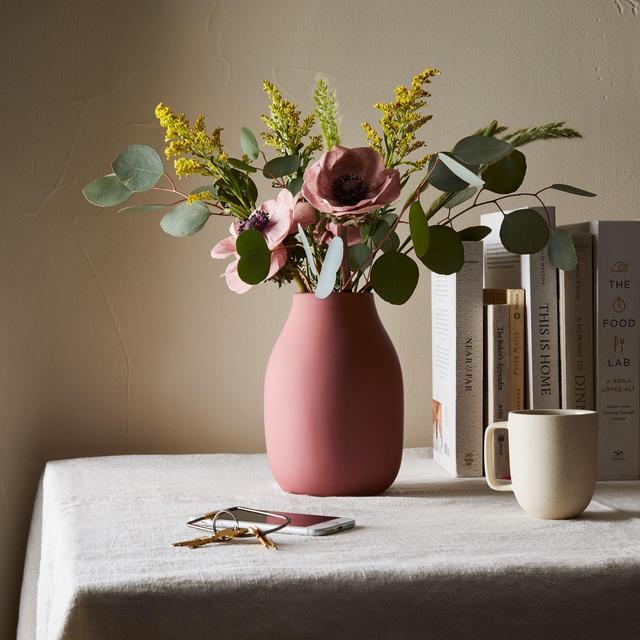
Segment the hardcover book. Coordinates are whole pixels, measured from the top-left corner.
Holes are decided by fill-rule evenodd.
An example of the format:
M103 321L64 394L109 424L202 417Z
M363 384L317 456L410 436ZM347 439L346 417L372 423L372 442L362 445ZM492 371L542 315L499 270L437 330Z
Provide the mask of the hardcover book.
M559 271L559 311L561 388L562 408L571 409L594 409L593 316L593 267L592 250L593 246L591 233L572 233L577 255L577 265L574 271Z
M526 339L525 406L531 409L543 409L558 408L560 404L559 347L558 322L558 299L557 270L550 262L547 249L534 254L521 256L510 254L501 243L499 231L505 214L498 212L481 216L481 223L493 229L484 242L484 287L489 288L521 288L525 290ZM555 208L547 207L550 225L555 226ZM536 209L541 215L546 216L544 210Z
M508 411L524 409L525 390L524 385L525 357L525 293L523 289L484 289L483 300L485 304L506 304L509 308L509 360L508 364L509 376L509 394Z
M508 417L510 397L509 344L509 332L510 310L508 304L485 304L485 339L484 344L485 352L484 387L484 425L488 426L499 421L506 421ZM494 449L494 462L496 477L501 478L509 478L507 435L507 430L500 430L495 440Z
M432 321L432 362L433 384L432 416L434 459L455 477L474 477L482 475L483 445L483 393L483 361L482 242L464 242L465 260L463 268L456 274L446 276L432 273L431 307Z
M567 226L571 232L591 231L593 235L595 271L594 275L595 309L595 404L599 414L599 446L598 477L602 480L637 480L640 476L640 324L640 221L611 221L607 220Z

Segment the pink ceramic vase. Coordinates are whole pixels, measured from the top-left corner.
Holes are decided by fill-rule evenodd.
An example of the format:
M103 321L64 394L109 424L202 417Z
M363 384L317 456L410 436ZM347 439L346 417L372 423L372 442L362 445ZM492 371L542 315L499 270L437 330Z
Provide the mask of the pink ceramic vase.
M337 293L321 301L312 294L296 294L286 323L276 343L267 366L264 399L265 430L268 459L275 478L284 490L294 493L323 496L334 495L375 495L387 489L396 477L401 461L403 442L403 387L401 367L393 345L379 318L372 294Z

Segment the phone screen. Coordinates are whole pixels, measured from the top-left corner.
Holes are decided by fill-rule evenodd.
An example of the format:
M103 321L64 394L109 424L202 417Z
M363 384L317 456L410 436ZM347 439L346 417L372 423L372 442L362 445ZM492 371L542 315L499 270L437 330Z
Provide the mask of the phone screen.
M307 527L327 522L337 517L331 516L292 513L275 511L271 513L287 516L291 519L291 526ZM237 517L239 521L260 524L276 526L282 524L282 520L261 514L242 511L231 511L232 514ZM224 520L224 515L219 519Z

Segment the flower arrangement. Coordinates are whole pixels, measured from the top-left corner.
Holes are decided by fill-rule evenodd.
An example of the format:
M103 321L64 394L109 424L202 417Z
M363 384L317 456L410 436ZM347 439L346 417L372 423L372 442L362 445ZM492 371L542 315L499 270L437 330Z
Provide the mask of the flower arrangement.
M297 283L299 290L324 298L334 292L374 292L393 305L408 301L419 280L418 261L437 273L452 274L464 266L464 240L482 240L490 230L482 226L461 227L463 216L476 207L491 204L504 213L500 236L506 248L516 254L535 253L547 246L552 263L565 271L575 268L576 254L570 234L550 226L542 194L549 189L581 196L596 194L558 182L531 193L518 193L528 166L521 147L536 140L581 137L561 121L510 132L496 121L457 142L449 152L425 153L421 130L433 117L427 110L428 86L440 72L430 68L415 76L409 86L397 86L392 101L373 105L381 114L377 124L362 123L367 146L349 149L340 145L340 125L335 92L320 78L313 94L315 112L304 116L270 81L262 83L269 100L269 113L261 116L263 149L249 128L240 129L241 158L229 156L223 144L219 127L208 133L203 115L193 122L160 103L155 113L166 134L166 159L173 159L176 177L203 175L207 181L187 194L178 188L155 150L145 145L129 145L113 160L112 173L88 183L82 192L90 203L104 207L121 205L137 192L151 192L174 195L173 203L134 204L119 209L124 212L164 211L160 224L165 233L181 238L199 232L212 216L230 217L229 235L214 245L211 254L215 259L231 259L224 272L229 289L241 294L260 282ZM261 202L255 178L261 175L275 191L272 197ZM506 200L525 198L540 210L525 206L507 213ZM427 206L422 204L429 186L438 193ZM410 192L403 202L398 202L403 190ZM401 225L408 226L408 233L400 234ZM167 186L157 186L164 177ZM273 151L268 159L266 146Z

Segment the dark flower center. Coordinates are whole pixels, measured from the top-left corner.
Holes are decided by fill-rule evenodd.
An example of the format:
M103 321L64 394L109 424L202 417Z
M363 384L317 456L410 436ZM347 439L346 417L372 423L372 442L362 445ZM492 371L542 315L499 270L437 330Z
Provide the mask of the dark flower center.
M332 187L333 197L339 204L347 206L354 205L366 198L369 190L369 186L365 180L360 176L352 174L345 174L333 180Z
M261 232L265 229L269 222L269 217L268 213L260 209L258 209L251 214L249 218L239 223L238 233L241 233L246 230L251 229L255 229Z

